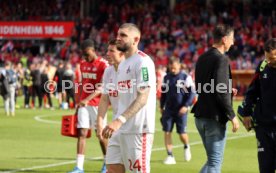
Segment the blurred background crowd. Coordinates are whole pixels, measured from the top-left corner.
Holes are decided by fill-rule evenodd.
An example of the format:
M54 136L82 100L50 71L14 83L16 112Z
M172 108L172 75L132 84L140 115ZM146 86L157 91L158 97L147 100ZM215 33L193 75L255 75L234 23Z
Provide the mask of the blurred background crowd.
M263 43L271 37L276 37L276 2L272 0L233 0L229 1L223 0L160 0L156 1L146 0L119 0L115 1L109 0L49 0L45 1L33 0L10 0L8 1L0 1L0 20L5 21L73 21L75 25L71 38L63 39L57 39L53 38L45 39L0 39L0 67L9 68L16 73L16 94L25 94L25 107L29 107L26 85L33 99L31 106L35 105L34 97L39 96L39 107L42 107L42 98L48 98L41 88L46 79L42 74L47 74L48 79L57 81L72 74L70 80L77 82L80 80L78 65L81 59L80 44L83 40L89 38L95 41L98 55L104 57L106 50L106 45L109 39L116 36L115 34L120 24L126 22L131 22L137 24L143 33L140 44L140 49L150 55L154 61L157 68L158 84L160 84L166 71L169 58L174 57L181 59L183 70L193 75L195 63L200 55L212 45L212 28L220 23L229 24L235 28L235 44L227 55L231 61L231 69L242 70L253 70L263 58ZM242 96L246 88L242 86L236 86L240 91ZM61 69L60 74L56 74L56 69ZM49 100L49 107L52 107ZM40 86L39 90L35 86Z

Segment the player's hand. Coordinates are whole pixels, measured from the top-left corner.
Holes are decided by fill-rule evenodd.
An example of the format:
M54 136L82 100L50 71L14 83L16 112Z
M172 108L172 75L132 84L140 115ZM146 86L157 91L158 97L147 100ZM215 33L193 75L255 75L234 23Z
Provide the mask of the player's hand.
M112 136L113 132L117 131L122 125L122 122L120 120L116 119L114 120L104 128L102 132L102 136L105 138L110 138Z
M79 106L79 107L83 107L87 106L88 101L84 99L85 100L80 101Z
M238 128L239 130L239 122L236 116L231 120L232 126L232 132L235 132L233 133L237 132Z
M97 129L96 133L97 131L96 135L99 139L100 140L104 139L103 138L102 133L103 129L102 122L101 120L98 120L96 125Z
M180 108L182 109L179 110L179 115L182 115L188 112L188 107L184 106Z
M252 127L252 120L250 116L247 116L243 118L243 124L247 131L250 131Z
M238 92L239 91L235 88L232 88L232 92L233 96L236 96Z

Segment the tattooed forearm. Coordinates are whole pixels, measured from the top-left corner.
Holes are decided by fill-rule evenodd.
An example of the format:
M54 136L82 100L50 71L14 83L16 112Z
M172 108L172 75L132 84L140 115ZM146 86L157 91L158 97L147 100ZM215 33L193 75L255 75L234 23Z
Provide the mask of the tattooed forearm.
M122 115L127 119L128 119L135 115L147 102L148 97L150 90L150 88L148 87L146 88L145 88L139 92L138 93L137 97L131 104L128 108Z

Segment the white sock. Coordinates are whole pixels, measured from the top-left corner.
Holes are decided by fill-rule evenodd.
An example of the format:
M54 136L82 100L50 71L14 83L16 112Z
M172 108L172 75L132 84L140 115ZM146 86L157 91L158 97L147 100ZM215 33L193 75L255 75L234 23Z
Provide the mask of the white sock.
M77 163L77 167L82 170L83 170L84 161L85 157L85 155L79 154L77 156L77 161L76 159Z

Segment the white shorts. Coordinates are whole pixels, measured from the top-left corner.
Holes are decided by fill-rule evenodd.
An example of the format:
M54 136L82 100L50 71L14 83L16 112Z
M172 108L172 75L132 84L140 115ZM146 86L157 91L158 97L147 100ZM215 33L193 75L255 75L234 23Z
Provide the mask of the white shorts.
M106 156L106 164L123 164L122 156L121 153L120 140L120 136L121 134L119 130L118 130L114 132L111 137L108 141L107 151Z
M77 128L94 128L92 129L96 130L96 124L98 111L98 107L94 106L88 106L84 107L80 107L78 110L78 121ZM107 123L107 119L105 115L105 118L103 122L103 127L105 127Z
M153 142L153 134L144 133L142 134L124 134L119 131L116 131L112 136L109 141L107 150L106 159L106 164L124 164L124 166L126 170L126 172L139 173L147 172L148 173L150 172L150 161L151 153Z

